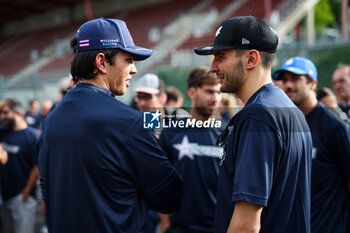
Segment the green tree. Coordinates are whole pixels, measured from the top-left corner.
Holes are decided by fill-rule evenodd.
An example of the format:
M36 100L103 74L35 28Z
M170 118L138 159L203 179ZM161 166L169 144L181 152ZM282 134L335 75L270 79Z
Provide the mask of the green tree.
M324 28L327 27L334 26L335 22L336 24L336 19L331 7L329 0L320 0L316 6L315 9L315 23L316 31L319 35L320 34L322 33Z

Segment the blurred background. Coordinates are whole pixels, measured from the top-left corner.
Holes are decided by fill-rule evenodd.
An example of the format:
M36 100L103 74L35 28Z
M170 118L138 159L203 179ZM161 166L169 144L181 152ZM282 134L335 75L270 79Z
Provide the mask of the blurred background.
M56 101L60 95L60 89L69 80L70 66L73 56L69 43L80 25L89 20L100 17L123 19L127 24L136 45L156 49L156 54L146 61L135 63L138 71L131 82L131 87L127 95L117 98L128 104L132 96L133 85L143 73L155 73L169 85L178 87L183 93L187 92L186 81L189 69L199 65L210 65L212 56L195 56L193 49L202 46L212 44L215 32L222 21L232 16L253 15L266 20L275 30L279 36L280 40L275 67L280 66L289 56L304 56L315 62L319 73L319 88L331 86L331 76L338 63L350 64L349 19L349 0L84 0L17 0L0 0L0 100L6 98L14 98L26 105L31 99ZM189 101L185 99L184 107Z

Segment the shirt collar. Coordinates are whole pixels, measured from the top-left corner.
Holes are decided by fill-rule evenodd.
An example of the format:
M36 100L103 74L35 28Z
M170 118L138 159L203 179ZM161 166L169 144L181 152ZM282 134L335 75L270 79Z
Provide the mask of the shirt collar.
M245 106L247 106L251 104L255 99L260 92L267 88L269 88L269 89L275 86L273 83L270 83L266 84L259 89L250 97Z
M76 86L76 87L81 88L87 88L89 89L98 91L103 92L113 97L113 99L116 95L107 89L102 87L99 87L89 83L78 83Z

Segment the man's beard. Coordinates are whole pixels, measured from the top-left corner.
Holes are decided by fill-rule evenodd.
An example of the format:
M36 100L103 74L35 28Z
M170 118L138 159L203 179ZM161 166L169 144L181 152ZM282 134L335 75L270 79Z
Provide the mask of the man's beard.
M207 119L208 118L213 115L213 111L209 110L208 108L202 107L197 107L196 110L198 114L202 117Z
M13 130L15 128L16 122L14 118L10 119L9 118L7 123L4 123L5 128L9 130Z
M219 88L222 92L233 93L237 93L244 81L244 73L243 64L241 60L232 71L226 75L225 85L223 85Z

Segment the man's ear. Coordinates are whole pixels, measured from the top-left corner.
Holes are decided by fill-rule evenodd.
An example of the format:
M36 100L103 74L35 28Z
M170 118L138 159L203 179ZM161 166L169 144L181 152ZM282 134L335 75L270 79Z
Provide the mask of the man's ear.
M195 92L196 91L194 87L192 87L188 89L188 95L191 100L193 100Z
M97 71L98 71L104 74L107 72L107 62L104 54L102 53L98 53L95 58L95 63Z
M312 90L314 90L315 91L317 87L317 82L318 84L317 80L313 80L310 84L311 91Z
M256 50L249 50L245 55L245 59L246 63L245 65L247 70L252 69L257 66L260 59L261 59L260 57L260 53Z
M159 97L160 101L162 106L164 106L167 100L167 94L165 92L161 92L160 96Z

